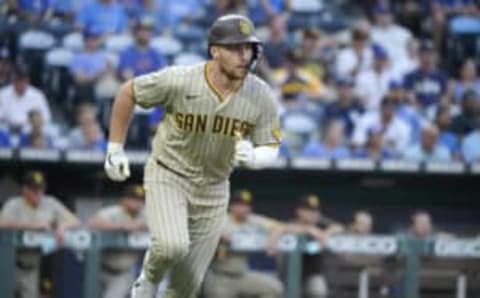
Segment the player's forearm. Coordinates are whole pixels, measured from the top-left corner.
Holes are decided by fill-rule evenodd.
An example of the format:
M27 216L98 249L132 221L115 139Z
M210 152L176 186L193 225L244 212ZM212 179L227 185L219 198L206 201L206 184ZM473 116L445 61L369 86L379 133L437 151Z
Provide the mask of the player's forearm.
M113 143L117 143L124 144L129 124L134 108L135 104L133 96L132 86L132 82L133 81L129 80L121 86L117 94L113 105L110 123L109 142Z
M112 222L108 220L105 220L101 218L94 218L89 221L89 227L92 229L106 231L115 231L126 230L125 225L126 224L123 224Z

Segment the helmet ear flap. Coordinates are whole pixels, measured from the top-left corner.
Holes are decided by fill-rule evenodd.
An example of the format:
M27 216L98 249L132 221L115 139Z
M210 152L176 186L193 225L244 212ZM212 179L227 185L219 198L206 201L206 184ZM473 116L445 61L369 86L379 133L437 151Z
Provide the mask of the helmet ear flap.
M258 60L261 56L263 52L263 48L261 44L257 43L254 43L253 46L253 53L252 58L249 69L253 72L255 70L258 63Z

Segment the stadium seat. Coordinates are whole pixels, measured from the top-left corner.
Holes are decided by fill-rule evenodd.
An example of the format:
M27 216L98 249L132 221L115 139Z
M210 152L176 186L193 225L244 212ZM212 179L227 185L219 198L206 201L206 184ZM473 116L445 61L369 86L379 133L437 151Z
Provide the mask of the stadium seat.
M19 47L20 49L43 50L47 50L51 48L55 45L56 41L54 37L50 33L42 31L36 30L29 30L24 33L20 36L19 43Z
M73 57L73 52L70 50L66 48L54 48L47 52L46 57L46 65L52 67L67 67L70 63Z
M70 49L61 47L63 48L54 48L47 52L45 58L45 70L43 79L44 83L44 90L48 98L56 104L55 106L59 107L62 109L66 108L66 99L69 98L70 88L72 82L69 70L69 66L74 54Z
M195 53L188 52L184 52L175 56L173 60L173 64L176 65L189 65L203 61L204 59L202 56Z
M73 51L80 51L84 47L82 34L77 32L72 32L64 37L62 41L62 44L64 47Z
M291 10L294 12L305 12L312 13L319 12L323 9L324 5L323 1L321 0L292 0L291 3Z
M183 47L182 43L176 39L172 37L162 36L154 38L153 38L151 42L151 46L156 50L162 54L166 56L171 62L174 56L182 51Z
M112 35L107 38L105 42L105 48L107 51L119 53L128 47L133 44L133 39L131 35Z

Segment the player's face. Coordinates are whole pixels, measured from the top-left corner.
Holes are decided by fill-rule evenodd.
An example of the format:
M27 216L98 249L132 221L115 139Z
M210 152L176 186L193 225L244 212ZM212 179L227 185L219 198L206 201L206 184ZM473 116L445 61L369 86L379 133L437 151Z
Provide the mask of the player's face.
M430 216L426 214L420 214L415 217L414 220L412 229L414 234L418 237L425 237L429 235L432 231L432 225Z
M24 197L31 205L36 206L38 206L44 194L44 188L40 187L29 187L25 186L22 188Z
M297 218L300 223L308 225L316 225L318 222L320 218L320 214L318 210L311 209L307 208L297 208Z
M143 201L139 199L133 198L128 198L124 200L124 205L128 210L131 214L137 214L140 212L144 205Z
M253 44L237 44L233 45L227 45L216 47L216 53L213 58L219 63L220 69L225 76L231 80L240 80L244 78L248 73L250 65L251 60L253 55Z
M246 218L251 211L251 207L249 204L237 203L236 204L232 204L230 208L230 212L233 213L231 214L237 218L242 219Z

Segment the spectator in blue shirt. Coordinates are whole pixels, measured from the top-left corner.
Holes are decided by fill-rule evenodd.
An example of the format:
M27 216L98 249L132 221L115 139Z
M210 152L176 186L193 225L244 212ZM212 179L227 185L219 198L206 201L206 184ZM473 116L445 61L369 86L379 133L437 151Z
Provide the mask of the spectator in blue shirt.
M99 32L92 29L89 29L84 32L84 41L85 43L84 50L75 54L70 66L70 71L73 77L76 89L76 94L77 100L84 101L90 101L94 100L94 86L107 69L107 57L105 53L101 48L101 37Z
M373 127L368 131L368 138L365 146L357 149L353 152L353 157L363 159L382 160L394 158L394 154L384 147L382 145L383 132L381 128Z
M479 96L473 91L467 91L464 95L462 101L461 109L461 113L454 118L452 125L452 130L460 136L468 134L475 129L476 124L480 118L480 105Z
M475 91L477 95L480 95L480 79L477 74L477 67L474 59L468 57L463 63L460 72L460 79L455 82L454 86L453 95L456 103L460 103L466 91L472 90Z
M478 121L476 125L476 129L473 131L463 139L462 145L461 149L464 160L465 161L470 163L475 162L480 162L480 121Z
M433 42L429 40L426 40L422 42L420 53L420 65L418 69L409 74L405 78L405 88L409 91L412 102L419 105L424 110L432 105L437 104L442 100L447 88L447 77L442 71L438 69L438 56Z
M120 57L120 61L118 69L122 80L127 80L139 75L154 71L166 66L166 61L164 57L151 47L149 45L154 24L150 18L143 18L135 25L134 32L135 44L131 46L121 53Z
M28 112L28 117L30 128L30 132L25 132L20 135L20 141L19 143L20 147L27 148L46 149L53 148L53 141L52 137L45 132L44 121L41 114L39 110L32 110Z
M317 139L312 139L307 143L302 151L301 155L307 157L330 158L337 159L346 158L350 156L350 152L348 148L345 144L344 129L343 123L338 120L331 120L326 127L324 141L320 143Z
M13 9L21 19L33 23L41 21L46 21L52 16L53 12L53 0L17 0L15 1L9 1L14 3Z
M452 119L449 106L439 106L436 113L435 119L435 123L439 130L438 143L448 148L454 159L459 159L459 153L460 149L459 144L458 137L451 129Z
M88 5L87 5L81 10L77 16L77 21L80 28L93 30L102 34L112 34L125 32L128 27L128 18L126 12L122 6L118 4L113 0L98 0Z
M447 162L451 160L451 155L448 149L444 146L438 142L439 132L437 127L433 125L425 125L422 130L421 139L420 143L415 144L407 149L404 155L404 159L412 161L425 162Z
M360 103L359 99L354 96L353 91L354 84L354 80L348 77L347 77L337 79L336 85L338 90L338 96L337 100L327 105L324 112L324 116L326 121L330 121L333 119L337 119L343 122L345 128L345 132L346 136L350 137L353 131L354 126L355 122L364 112L364 108Z

